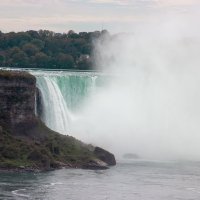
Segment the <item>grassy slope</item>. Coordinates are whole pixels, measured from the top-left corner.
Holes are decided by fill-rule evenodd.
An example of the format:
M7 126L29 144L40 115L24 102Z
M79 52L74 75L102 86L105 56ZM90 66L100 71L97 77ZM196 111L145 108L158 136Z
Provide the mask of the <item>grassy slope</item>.
M40 120L36 120L34 125L34 129L25 128L26 133L22 131L20 136L15 136L8 131L1 127L0 128L0 168L22 168L41 169L45 169L58 168L62 166L75 167L81 167L85 163L94 158L93 152L89 150L89 147L81 142L70 136L65 136L52 131L45 126ZM31 135L27 136L27 134L30 130ZM30 136L34 134L34 137Z

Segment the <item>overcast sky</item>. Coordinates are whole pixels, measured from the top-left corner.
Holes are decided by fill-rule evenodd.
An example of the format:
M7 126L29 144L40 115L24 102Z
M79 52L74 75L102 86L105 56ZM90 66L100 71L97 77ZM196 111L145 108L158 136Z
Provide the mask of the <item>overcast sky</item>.
M158 20L163 16L167 16L180 15L180 16L199 15L200 11L200 0L0 0L0 29L4 32L15 31L47 29L59 32L66 32L71 29L77 31L92 31L96 30L107 29L112 32L121 32L135 25Z

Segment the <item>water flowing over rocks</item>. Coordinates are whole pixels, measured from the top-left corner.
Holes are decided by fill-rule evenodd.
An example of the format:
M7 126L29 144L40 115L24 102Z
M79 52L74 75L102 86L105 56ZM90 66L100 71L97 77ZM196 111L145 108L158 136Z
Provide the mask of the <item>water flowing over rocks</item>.
M36 112L36 107L35 102L40 101L41 97L36 97L36 94L39 94L36 87L36 78L26 72L6 71L0 71L0 169L7 170L7 171L12 170L21 172L48 170L60 168L64 167L69 168L98 169L108 169L108 166L115 165L116 163L114 155L98 147L91 150L90 146L68 135L62 135L49 129L35 114ZM40 107L40 111L43 112L42 107Z

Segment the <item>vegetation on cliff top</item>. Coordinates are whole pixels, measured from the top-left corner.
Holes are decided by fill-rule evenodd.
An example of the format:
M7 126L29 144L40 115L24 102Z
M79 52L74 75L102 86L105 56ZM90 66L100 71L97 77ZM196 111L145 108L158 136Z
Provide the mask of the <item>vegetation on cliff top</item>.
M55 33L51 31L47 30L43 30L37 31L29 30L31 31L22 32L14 33L16 32L4 33L0 32L0 66L5 67L39 68L58 69L71 69L88 70L93 68L92 52L93 46L93 40L97 39L103 34L108 34L107 31L84 32L76 33L71 30L67 33Z

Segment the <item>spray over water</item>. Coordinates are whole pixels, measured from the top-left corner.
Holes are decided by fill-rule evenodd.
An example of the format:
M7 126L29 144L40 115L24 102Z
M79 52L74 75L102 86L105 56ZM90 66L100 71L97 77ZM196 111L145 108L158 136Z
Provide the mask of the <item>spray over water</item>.
M96 47L95 51L97 67L103 70L105 74L110 74L110 84L105 88L100 89L95 92L81 111L79 120L74 121L72 127L72 133L79 138L85 141L100 145L112 151L118 156L128 153L135 153L145 158L154 159L181 159L200 160L200 147L199 143L200 139L200 92L199 88L200 82L200 58L199 54L200 44L199 32L196 27L193 20L178 19L168 20L156 23L135 28L130 34L120 34L112 36L105 36L96 42Z

